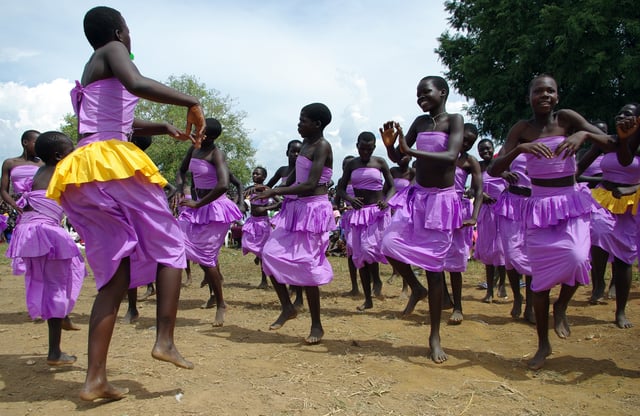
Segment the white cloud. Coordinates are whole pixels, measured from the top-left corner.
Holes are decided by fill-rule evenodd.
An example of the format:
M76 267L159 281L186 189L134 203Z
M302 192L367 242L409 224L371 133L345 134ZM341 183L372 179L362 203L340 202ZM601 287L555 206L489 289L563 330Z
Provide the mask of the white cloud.
M41 52L34 50L27 50L10 47L0 48L0 63L7 62L16 62L23 59L38 56Z

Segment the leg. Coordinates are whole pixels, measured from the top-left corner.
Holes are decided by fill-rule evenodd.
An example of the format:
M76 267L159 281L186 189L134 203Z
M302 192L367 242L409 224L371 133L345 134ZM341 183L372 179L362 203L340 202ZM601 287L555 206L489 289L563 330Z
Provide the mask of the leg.
M529 275L525 275L525 282L526 286L525 291L525 302L526 304L524 314L524 319L528 322L535 325L536 323L536 315L534 311L533 304L534 304L533 297L533 293L531 289L531 285L532 277Z
M558 336L563 339L569 337L570 333L570 328L566 313L567 308L570 301L576 291L578 286L569 286L562 284L559 296L553 306L554 326L555 331Z
M501 266L497 266L497 270L499 279L498 286L498 297L503 298L507 298L506 287L505 288L506 273L506 269L504 265L499 265Z
M428 297L430 321L431 331L430 329L429 343L431 350L431 359L436 363L441 363L447 360L447 355L442 349L440 342L440 324L442 304L444 276L444 272L431 272L427 271L428 291Z
M194 364L184 359L178 351L174 343L174 332L181 286L181 269L170 268L159 264L158 268L156 284L157 288L157 331L155 344L152 351L152 356L159 360L172 363L178 367L189 369L194 369Z
M319 343L323 337L324 333L320 317L320 300L319 287L315 286L306 286L305 289L311 317L311 328L309 336L305 340L306 343L312 345Z
M137 309L137 287L132 289L128 289L127 293L128 307L127 311L124 318L123 317L123 322L127 324L131 324L135 322L139 317L139 313Z
M365 263L363 267L359 269L360 276L363 289L365 297L365 300L363 304L357 307L357 311L363 311L367 309L371 309L373 307L372 294L372 284L371 271L370 264Z
M59 318L51 318L47 320L49 337L49 347L47 359L47 364L51 366L71 365L76 361L76 357L62 352L60 347L62 327L62 323L63 319Z
M345 292L343 296L356 296L360 295L357 279L357 269L353 262L352 256L348 256L347 258L349 274L351 283L351 289L349 292Z
M227 306L224 300L222 283L223 279L218 267L209 267L201 266L211 285L216 304L216 312L214 321L212 325L215 327L223 326L226 312Z
M379 268L379 264L380 263L377 262L369 264L369 273L371 278L373 289L373 295L379 298L383 295L381 292L383 284L380 277Z
M80 394L82 400L92 401L100 398L117 400L122 398L128 393L128 389L118 389L107 382L106 363L109 347L120 303L129 285L129 273L130 267L128 258L122 260L116 272L109 282L100 289L94 301L90 317L88 341L88 363L86 379Z
M295 295L294 302L293 300L293 305L298 311L302 311L304 306L303 295L303 287L299 286L295 286L291 285L290 289L294 291Z
M632 266L615 257L612 269L616 283L615 287L616 295L615 299L616 303L615 321L617 326L623 329L630 328L634 325L626 318L625 309L629 295L632 277Z
M192 283L191 271L190 262L191 261L187 260L186 265L185 271L186 273L186 279L184 283L183 282L183 286L190 286Z
M510 269L506 271L513 295L513 306L511 311L511 315L514 319L519 318L522 312L522 304L523 300L522 295L520 289L521 274L514 269Z
M297 310L296 309L291 302L288 291L286 285L277 282L275 278L271 276L271 283L275 290L281 304L281 313L274 323L271 324L269 328L271 330L276 330L281 328L288 320L296 318L297 314Z
M62 320L62 329L66 331L73 331L80 330L80 327L79 327L73 323L69 316L67 314Z
M420 284L412 270L410 265L403 263L391 258L387 257L389 262L403 278L404 282L411 288L411 293L407 304L402 314L404 316L411 314L415 308L416 304L427 296L428 291Z
M453 313L449 319L448 323L452 325L458 325L463 322L462 303L462 273L458 272L450 272L451 283L453 298ZM444 286L446 287L446 282Z
M265 290L269 288L267 277L264 271L261 266L261 282L258 287L260 289L265 289ZM261 261L260 264L261 265Z
M146 291L140 299L140 300L144 300L150 297L155 295L155 289L153 283L151 283L147 285L147 289Z
M495 267L492 265L485 265L485 271L487 287L487 291L485 297L483 298L483 302L488 303L493 303L493 289L494 283Z
M453 307L453 302L451 298L451 296L449 292L446 280L446 275L444 276L442 288L443 286L443 302L442 309L445 310L452 309Z
M533 370L537 370L543 367L547 356L549 356L552 352L551 346L549 341L548 332L549 295L549 290L539 292L533 292L533 303L536 319L536 329L538 337L538 348L533 358L528 363L528 367Z
M592 304L597 304L603 300L605 284L604 278L608 257L608 253L600 247L592 246L591 249L591 261L592 267L591 271L592 287L592 293L588 303Z

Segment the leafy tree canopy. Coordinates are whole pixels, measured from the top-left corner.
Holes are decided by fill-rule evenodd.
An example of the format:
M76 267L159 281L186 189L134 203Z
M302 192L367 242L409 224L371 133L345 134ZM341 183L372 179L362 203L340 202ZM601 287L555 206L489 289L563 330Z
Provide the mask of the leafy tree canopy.
M457 90L473 102L468 111L477 119L481 132L493 136L499 143L504 140L509 129L517 120L529 117L528 84L536 74L547 73L555 77L559 85L560 102L558 108L573 108L588 119L602 119L611 124L612 117L623 104L640 100L640 8L634 0L585 0L578 2L567 0L536 0L522 1L500 0L460 0L445 2L445 8L450 15L448 21L451 29L440 36L436 52L448 70L446 76Z
M182 92L199 98L206 117L214 117L218 119L223 127L222 135L216 140L216 145L220 147L226 154L230 171L243 183L251 183L251 170L255 163L254 158L255 150L252 146L248 134L243 125L246 113L232 109L233 101L229 96L222 96L220 92L207 87L191 75L182 75L178 77L171 76L166 83L171 87ZM153 144L147 149L147 153L158 166L163 174L170 182L174 182L177 171L191 143L177 141L173 138L167 135L154 137ZM156 103L151 101L141 99L136 109L135 116L140 119L159 122L169 122L184 130L186 122L186 111L184 107ZM67 113L60 130L72 138L77 139L77 121L75 115Z

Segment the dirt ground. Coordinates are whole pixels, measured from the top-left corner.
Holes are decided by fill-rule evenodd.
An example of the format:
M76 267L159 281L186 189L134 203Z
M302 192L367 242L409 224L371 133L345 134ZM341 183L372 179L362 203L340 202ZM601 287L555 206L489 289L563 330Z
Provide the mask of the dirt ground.
M96 292L93 278L88 276L72 317L82 330L63 333L63 351L79 356L75 366L51 369L46 365L47 323L31 321L25 309L23 278L11 276L4 243L0 250L0 415L55 415L73 413L89 415L385 415L569 415L636 415L640 406L640 356L639 352L640 298L636 276L627 313L638 326L624 331L613 325L614 304L587 305L589 286L579 289L568 312L573 332L568 341L552 337L553 352L542 371L529 371L525 364L537 347L534 327L509 316L510 300L492 304L481 303L484 292L476 287L483 279L483 266L473 262L464 277L463 302L465 321L459 326L445 325L451 311L443 311L442 341L450 360L439 366L428 359L427 339L429 328L426 302L421 302L412 316L403 320L397 316L404 306L399 279L383 287L384 300L375 300L373 309L361 314L355 308L363 301L340 295L350 288L345 258L331 257L336 279L321 289L325 338L320 345L308 346L303 343L311 322L305 312L276 332L267 329L279 313L275 292L256 289L260 274L251 257L243 257L238 249L223 248L221 263L225 281L225 295L230 308L223 328L211 327L214 311L199 308L207 297L207 291L198 287L203 272L194 269L193 285L183 288L176 332L177 345L184 356L196 364L195 370L182 370L150 358L155 332L155 298L139 302L140 318L136 324L118 323L112 340L108 364L110 381L117 386L130 388L129 396L118 402L86 403L78 399L87 364L86 349L89 313ZM381 267L384 282L391 275L389 266ZM123 302L119 315L123 317L127 306Z

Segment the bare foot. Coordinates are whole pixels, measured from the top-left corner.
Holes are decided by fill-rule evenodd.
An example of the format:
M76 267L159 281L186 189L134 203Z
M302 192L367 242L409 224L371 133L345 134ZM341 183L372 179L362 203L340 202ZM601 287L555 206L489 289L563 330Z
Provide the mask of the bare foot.
M493 295L489 294L488 294L483 298L482 302L487 303L493 303Z
M610 285L608 292L608 298L610 299L614 299L616 298L616 294L615 285Z
M206 278L203 278L203 279L200 284L200 288L202 288L206 286L207 284Z
M416 292L418 293L413 292L410 294L408 302L402 314L404 316L410 315L419 301L426 298L428 294L428 289L422 288Z
M447 355L443 350L440 344L440 340L439 336L430 336L429 343L431 350L430 358L437 364L442 363L448 359Z
M224 320L227 308L226 307L219 307L216 309L216 313L214 321L212 324L213 327L222 327L224 323Z
M536 320L534 311L532 307L526 306L524 312L523 319L527 322L534 325L536 324Z
M373 304L374 303L365 301L364 303L356 308L359 311L366 311L364 310L369 309L373 308Z
M48 357L47 360L47 364L50 366L60 366L71 365L76 362L77 358L76 356L66 354L66 353L62 352L59 357Z
M616 319L615 321L617 326L622 329L627 329L633 327L633 325L626 317L625 313L621 312L616 314Z
M81 328L73 323L69 317L70 316L65 316L62 321L62 329L68 331L76 331L81 329Z
M449 319L448 322L449 325L458 325L462 323L463 319L463 315L461 311L456 309L455 309Z
M164 348L160 346L156 343L151 353L152 357L158 360L171 363L178 367L186 369L193 369L194 365L192 362L188 361L182 357L173 344L168 348Z
M82 400L89 401L93 401L97 399L118 400L122 399L128 394L129 390L128 388L117 388L105 381L102 385L93 386L89 386L86 381L79 395Z
M383 285L381 281L377 282L374 282L373 285L373 295L379 298L382 296L381 290Z
M127 324L131 324L136 322L137 321L139 317L139 313L137 309L134 310L128 309L123 319L123 322Z
M554 329L558 337L564 339L570 336L571 333L569 323L566 315L566 311L562 310L554 304L553 310L554 322Z
M215 297L212 294L208 300L208 301L204 303L201 307L201 309L210 309L214 307L216 303Z
M522 312L522 298L520 297L521 298L516 298L514 299L512 308L510 313L512 317L512 318L516 319L519 318Z
M455 308L454 307L454 305L449 295L447 293L444 297L443 295L443 300L441 309L443 310L447 310Z
M259 289L265 290L269 289L269 287L268 282L264 281L260 281L262 282L256 287Z
M277 330L281 328L288 320L293 319L297 317L297 310L294 308L287 308L282 311L280 315L275 322L270 325L269 330Z
M544 366L546 359L552 352L551 346L548 344L543 347L539 348L536 352L534 356L528 363L528 368L532 370L539 370Z
M591 305L605 304L607 302L604 302L604 295L602 294L592 294L587 302Z
M324 332L322 328L316 328L312 327L309 336L305 338L305 343L309 345L314 345L320 343L321 340L324 334Z
M148 286L146 292L138 299L140 300L144 300L156 294L155 288L152 286Z
M359 290L350 290L352 291L342 293L342 296L347 297L355 297L360 296L360 294Z
M500 285L498 288L498 297L503 298L503 299L508 297L505 286L504 285Z

